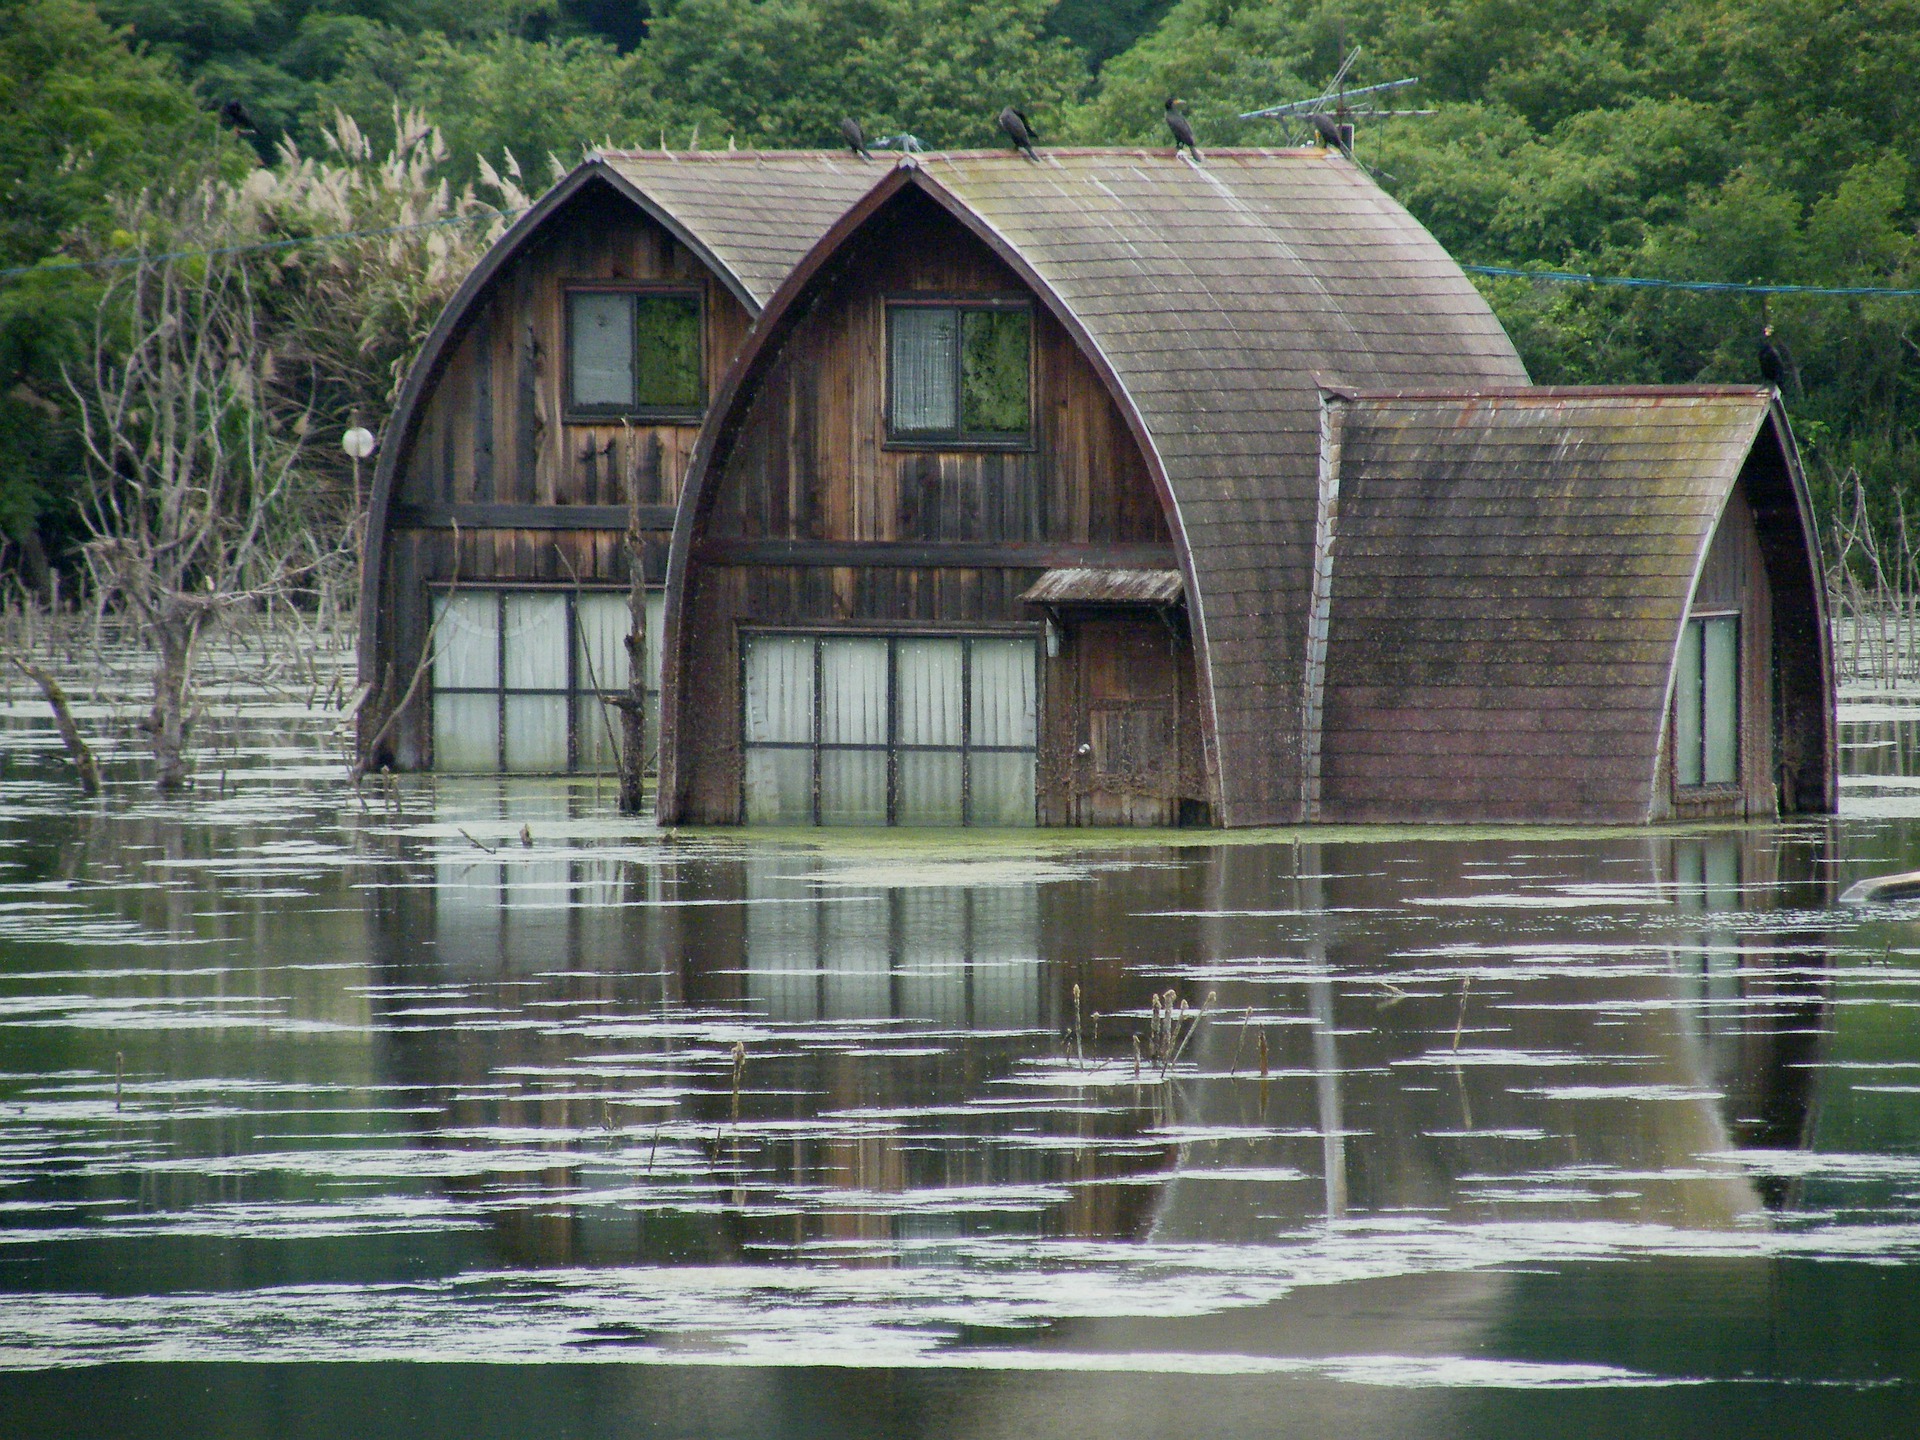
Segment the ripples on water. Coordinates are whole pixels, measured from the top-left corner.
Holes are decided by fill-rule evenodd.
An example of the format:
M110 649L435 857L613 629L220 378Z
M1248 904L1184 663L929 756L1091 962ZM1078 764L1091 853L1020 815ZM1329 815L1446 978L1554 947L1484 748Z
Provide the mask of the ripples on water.
M98 809L76 803L47 732L15 723L0 751L0 1406L27 1434L1297 1434L1716 1433L1893 1433L1919 1412L1920 909L1835 907L1852 878L1920 863L1909 713L1885 701L1848 711L1846 813L1838 822L1692 832L1327 833L1312 836L666 835L618 822L604 784L424 780L343 796L325 722L257 706L227 737L191 803L157 802L128 780ZM1154 1059L1156 996L1176 1014L1173 1062Z

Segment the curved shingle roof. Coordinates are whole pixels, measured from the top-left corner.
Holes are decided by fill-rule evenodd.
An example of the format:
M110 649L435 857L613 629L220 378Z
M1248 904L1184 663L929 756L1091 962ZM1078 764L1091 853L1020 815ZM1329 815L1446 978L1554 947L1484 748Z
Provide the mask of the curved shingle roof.
M1748 387L1532 388L1502 392L1356 395L1338 401L1338 522L1333 538L1319 819L1361 821L1383 819L1646 821L1653 807L1656 762L1681 624L1716 527L1773 407L1772 391ZM1765 508L1803 524L1804 510L1789 499Z
M1336 152L1213 149L1202 164L1157 150L1043 150L1037 163L1008 152L959 152L906 158L823 242L769 308L777 312L804 288L812 269L882 200L909 183L927 191L1025 275L1108 380L1159 484L1182 556L1225 825L1293 821L1301 799L1297 734L1317 480L1319 379L1376 387L1526 384L1527 376L1510 341L1461 269L1408 213Z

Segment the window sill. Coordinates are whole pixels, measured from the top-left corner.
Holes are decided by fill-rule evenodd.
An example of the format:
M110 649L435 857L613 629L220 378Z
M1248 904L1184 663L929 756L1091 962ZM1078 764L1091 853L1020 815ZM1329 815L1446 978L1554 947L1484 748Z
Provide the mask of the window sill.
M889 437L882 441L882 449L886 451L919 452L970 452L1031 453L1037 448L1030 436L1004 440L942 437L923 438Z
M704 407L696 409L664 409L596 412L571 410L563 413L562 424L580 426L602 426L629 423L644 425L670 424L696 427L703 423L706 413Z

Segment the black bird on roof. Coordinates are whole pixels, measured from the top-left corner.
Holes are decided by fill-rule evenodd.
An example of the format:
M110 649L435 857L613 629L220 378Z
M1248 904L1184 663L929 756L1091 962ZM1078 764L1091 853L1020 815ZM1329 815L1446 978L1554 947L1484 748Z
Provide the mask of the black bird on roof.
M998 115L998 124L1011 140L1017 150L1021 151L1031 160L1038 160L1034 148L1035 134L1032 126L1023 113L1013 106L1008 104Z
M1347 159L1352 160L1353 156L1349 143L1342 132L1342 128L1333 116L1318 111L1307 117L1324 145L1338 149Z
M853 153L865 159L872 159L861 125L851 117L845 117L839 122L838 129L844 141Z
M1178 109L1184 102L1171 96L1166 102L1164 113L1165 122L1175 138L1177 156L1183 147L1197 160L1203 159L1190 122Z
M1798 370L1784 341L1774 339L1774 326L1765 322L1757 348L1759 367L1763 376L1769 384L1784 392L1791 388L1798 389Z
M221 118L233 126L236 130L250 132L256 129L253 119L244 104L238 98L230 98L221 105L219 111Z

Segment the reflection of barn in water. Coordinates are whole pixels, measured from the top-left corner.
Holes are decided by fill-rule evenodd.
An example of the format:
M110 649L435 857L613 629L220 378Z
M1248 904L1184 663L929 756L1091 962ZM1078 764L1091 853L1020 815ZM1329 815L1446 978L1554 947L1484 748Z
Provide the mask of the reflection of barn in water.
M1153 1112L1085 1102L1047 1077L1068 1062L1075 983L1082 987L1083 1047L1093 1047L1097 1015L1143 1009L1153 980L1138 963L1178 958L1178 947L1086 926L1088 898L1078 885L962 882L884 886L803 853L635 860L510 846L445 852L415 878L434 883L372 892L384 953L387 1064L432 1119L421 1141L472 1153L472 1173L448 1188L484 1211L512 1255L541 1262L705 1257L730 1261L760 1248L851 1241L870 1259L897 1243L993 1233L1122 1237L1139 1229L1152 1191L1135 1180L1167 1163L1167 1146L1141 1133ZM1145 888L1167 909L1191 904L1192 868L1167 866ZM746 1043L740 1126L729 1114L733 1037ZM530 1149L548 1158L530 1172L519 1157ZM1128 1043L1110 1018L1104 1044Z

